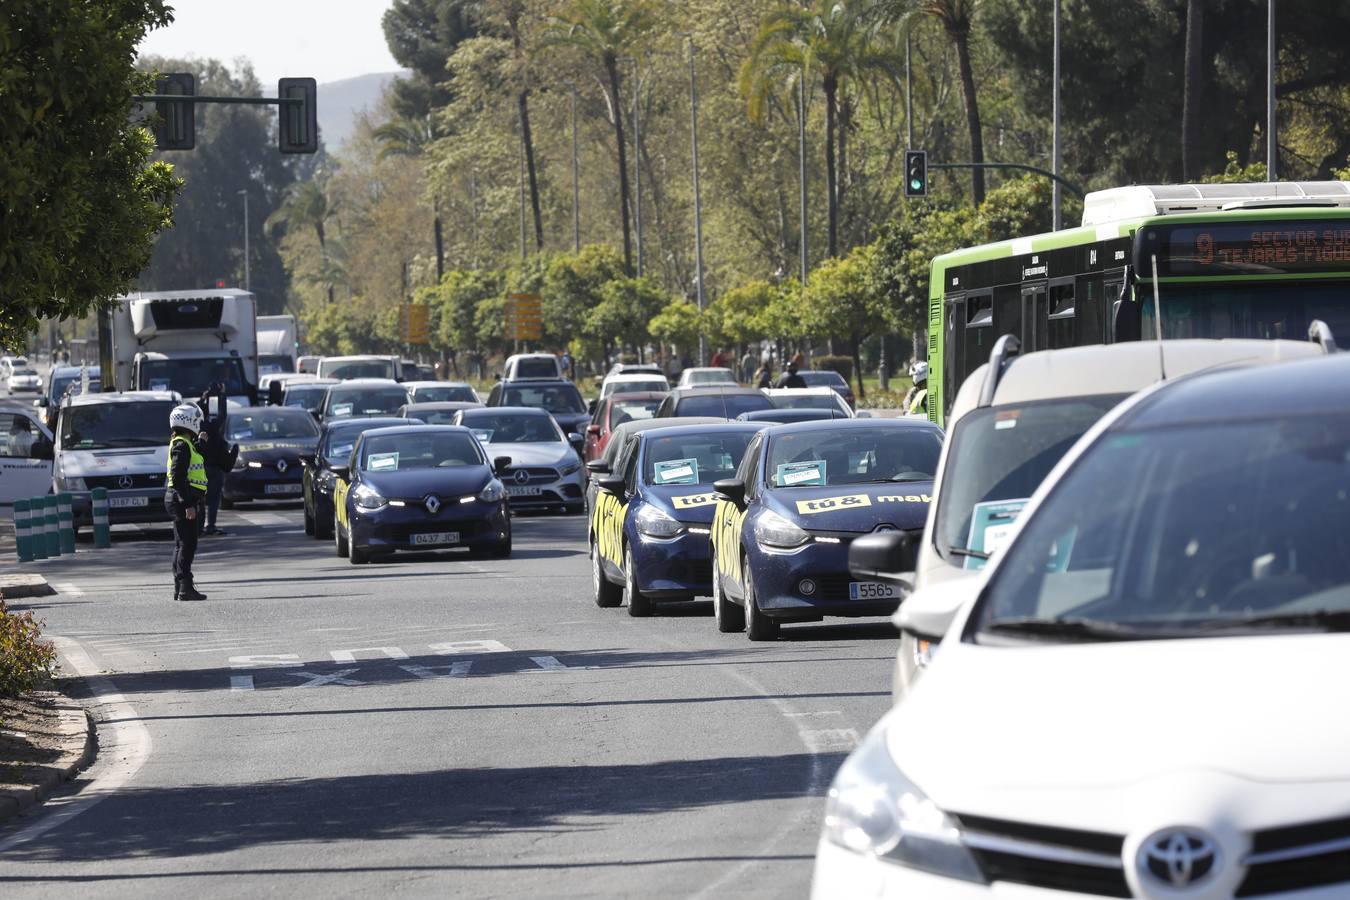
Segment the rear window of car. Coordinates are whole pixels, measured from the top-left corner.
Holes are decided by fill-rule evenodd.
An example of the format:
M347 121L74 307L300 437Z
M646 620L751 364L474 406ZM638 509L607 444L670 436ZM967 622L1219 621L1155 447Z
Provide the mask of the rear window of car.
M832 371L808 371L799 373L809 386L847 387L847 382L839 373Z
M675 413L680 417L703 416L733 418L745 412L773 408L772 403L763 394L708 395L687 397L678 402Z
M556 378L559 374L559 368L557 362L552 359L523 359L517 361L514 374L516 378Z
M617 402L611 406L609 418L609 426L611 430L625 422L653 418L662 401L658 398L653 399L637 400Z

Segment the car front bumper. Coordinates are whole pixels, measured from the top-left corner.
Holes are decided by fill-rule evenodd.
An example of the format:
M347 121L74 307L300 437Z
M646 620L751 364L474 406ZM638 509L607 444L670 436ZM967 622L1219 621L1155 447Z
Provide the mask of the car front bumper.
M251 500L299 501L303 499L302 469L297 464L284 474L278 472L271 466L230 471L226 475L222 496L232 501Z
M108 490L109 513L109 524L155 523L172 521L172 516L165 507L165 489L161 487L120 490ZM76 527L85 527L93 525L91 492L71 492L73 522ZM136 505L119 505L115 504L140 504Z
M711 561L709 536L705 533L686 532L672 539L650 539L639 534L630 539L637 586L641 592L659 598L663 596L711 596ZM697 526L707 532L709 526Z
M420 551L453 549L460 546L476 549L498 547L510 536L510 515L506 502L488 503L475 500L466 504L452 502L440 507L436 514L431 514L421 505L394 506L388 505L372 511L356 509L350 519L350 535L353 546L376 551ZM414 542L417 534L455 533L459 537L454 543L422 544Z
M772 551L760 548L749 557L758 607L769 617L788 621L826 617L863 617L892 615L899 606L899 597L881 600L852 600L849 596L849 583L856 580L848 572L848 540L842 539L835 543L812 542L792 551ZM803 581L815 585L812 592L803 591Z
M566 507L579 507L585 504L586 477L584 468L578 471L549 482L530 481L527 485L520 485L512 479L509 472L501 478L508 492L511 508L521 510ZM537 493L521 494L512 494L513 488L519 490L523 486L533 491L537 489Z

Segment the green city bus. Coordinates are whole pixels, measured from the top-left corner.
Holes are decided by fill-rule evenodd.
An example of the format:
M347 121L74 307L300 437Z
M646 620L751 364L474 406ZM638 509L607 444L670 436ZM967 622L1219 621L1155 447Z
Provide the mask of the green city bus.
M1155 337L1153 272L1156 267L1163 338L1306 338L1311 320L1324 320L1335 334L1350 335L1350 181L1301 183L1132 186L1091 193L1086 197L1081 227L954 251L932 260L928 325L929 417L941 425L962 381L988 358L998 336L1011 333L1021 340L1021 352Z

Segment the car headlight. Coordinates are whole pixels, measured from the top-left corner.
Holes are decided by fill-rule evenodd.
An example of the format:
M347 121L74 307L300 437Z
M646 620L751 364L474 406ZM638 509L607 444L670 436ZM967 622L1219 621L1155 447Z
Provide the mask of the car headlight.
M580 470L581 466L581 462L577 461L563 465L560 469L560 473L564 478Z
M754 528L756 539L760 544L770 547L792 549L801 546L809 540L810 536L802 529L782 516L770 510L765 512L757 518Z
M247 461L241 456L237 457L233 466L232 467L232 471L244 471L247 467Z
M478 500L485 503L496 503L501 501L505 498L506 494L505 488L501 482L495 478L490 480L487 484L477 496Z
M851 851L950 878L980 883L988 883L962 839L958 826L896 767L887 748L885 723L874 728L842 765L828 793L823 834L830 842Z
M386 505L388 501L374 490L365 485L359 485L352 493L355 504L358 508L365 510L376 510Z
M684 527L679 522L660 510L647 504L639 512L635 518L635 526L638 532L644 536L662 539L668 539L679 535L684 531Z
M263 468L264 466L263 462L253 461L248 461L247 464L248 468Z
M66 478L57 478L57 486L59 490L64 491L83 492L88 489L84 478L80 477L70 477Z

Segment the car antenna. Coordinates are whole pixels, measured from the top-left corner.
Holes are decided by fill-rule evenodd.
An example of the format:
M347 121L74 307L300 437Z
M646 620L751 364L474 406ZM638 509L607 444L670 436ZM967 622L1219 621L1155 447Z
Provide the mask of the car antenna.
M1153 296L1155 315L1155 332L1158 343L1160 371L1161 380L1166 380L1165 363L1165 356L1162 345L1163 336L1161 325L1160 298L1157 257L1156 252L1152 257L1152 276Z

